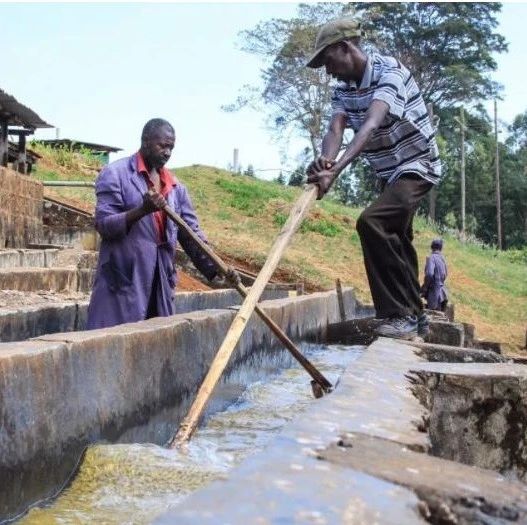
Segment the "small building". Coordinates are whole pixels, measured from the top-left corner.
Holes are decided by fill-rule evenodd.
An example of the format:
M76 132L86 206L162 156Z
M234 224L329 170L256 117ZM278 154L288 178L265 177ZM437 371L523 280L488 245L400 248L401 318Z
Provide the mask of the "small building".
M80 152L87 151L93 156L97 158L103 165L108 164L109 160L109 154L122 151L122 148L76 140L65 138L67 139L53 139L39 140L38 142L53 148L63 148L69 151L76 151Z
M54 127L43 120L31 109L17 101L13 96L8 94L0 89L0 166L7 167L9 162L12 162L13 168L21 173L25 174L29 172L26 143L27 141L27 136L34 134L35 130L39 128L50 128ZM15 143L9 144L8 136L15 136L19 139Z

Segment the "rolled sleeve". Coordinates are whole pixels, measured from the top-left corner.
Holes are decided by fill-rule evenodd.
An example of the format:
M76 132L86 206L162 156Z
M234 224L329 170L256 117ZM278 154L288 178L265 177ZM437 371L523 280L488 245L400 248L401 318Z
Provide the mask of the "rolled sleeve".
M100 235L105 239L112 240L122 238L127 234L126 217L126 210L124 210L121 182L118 172L106 166L101 172L96 180L95 189L97 201L95 213L95 226Z
M389 114L393 117L399 119L403 117L404 112L407 101L407 94L404 82L404 73L402 69L398 67L388 67L381 74L376 88L372 96L372 100L380 100L385 102L389 108Z

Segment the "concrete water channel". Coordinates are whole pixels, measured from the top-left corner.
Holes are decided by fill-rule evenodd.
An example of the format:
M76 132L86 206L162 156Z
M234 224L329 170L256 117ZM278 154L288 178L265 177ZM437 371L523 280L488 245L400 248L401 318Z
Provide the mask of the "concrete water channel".
M148 442L163 445L180 423L235 313L236 306L225 308L234 302L231 290L180 296L180 307L218 307L101 330L58 333L44 335L25 341L0 344L0 400L2 425L0 431L0 515L5 519L13 518L34 504L56 495L75 470L86 446L99 442ZM262 302L262 308L295 339L322 340L328 324L338 320L338 306L335 292L328 292L289 299L285 298ZM231 361L227 376L233 378L242 371L261 368L265 354L282 355L278 342L263 323L255 318L248 326ZM349 289L343 294L349 315L355 315L359 306Z
M335 292L263 301L262 308L294 339L331 346L303 346L334 375L342 375L334 393L311 401L306 374L294 367L258 318L250 322L202 427L186 454L170 452L161 447L179 425L235 313L223 291L207 295L188 297L189 307L209 308L104 330L41 334L30 340L0 344L0 515L7 520L58 492L77 470L77 475L47 509L34 509L23 518L30 523L282 524L287 523L326 524L527 524L527 373L524 366L476 345L470 327L437 318L432 325L431 346L378 339L361 352L347 349L357 334L364 336L370 322L354 321L342 326ZM347 319L361 317L366 311L347 289L344 294Z
M262 450L289 420L300 414L314 401L306 374L285 352L268 353L264 351L259 353L252 361L230 374L217 391L208 409L206 420L184 450L171 450L152 444L100 444L89 447L75 477L54 503L46 507L33 509L19 523L39 525L74 523L97 524L148 524L168 509L173 509L189 494L214 480L226 477L230 470L248 456ZM302 344L302 351L329 376L336 379L348 364L360 355L360 347L325 346ZM161 417L157 417L142 429L133 429L134 440L144 442L160 433L174 432L174 416L168 411Z

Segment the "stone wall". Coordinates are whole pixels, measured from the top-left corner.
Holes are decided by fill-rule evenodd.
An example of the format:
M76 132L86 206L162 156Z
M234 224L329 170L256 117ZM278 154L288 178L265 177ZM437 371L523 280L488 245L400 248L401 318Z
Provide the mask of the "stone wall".
M5 167L0 167L0 247L23 247L30 243L40 243L42 232L42 214L43 188L42 184L29 176L25 176Z
M207 371L213 357L220 345L235 314L233 308L189 313L118 326L108 329L50 335L24 342L0 344L0 498L0 521L26 509L30 504L55 494L75 468L85 447L100 440L116 441L129 439L138 440L138 434L131 431L164 411L171 411L171 433L176 429ZM293 338L323 338L328 324L339 320L339 311L335 292L325 292L293 298L262 302L261 306L273 320ZM258 350L277 351L280 345L261 320L252 317L230 362L227 374L251 359ZM347 311L354 311L356 302L351 290L345 290ZM171 436L161 432L147 438L161 444Z

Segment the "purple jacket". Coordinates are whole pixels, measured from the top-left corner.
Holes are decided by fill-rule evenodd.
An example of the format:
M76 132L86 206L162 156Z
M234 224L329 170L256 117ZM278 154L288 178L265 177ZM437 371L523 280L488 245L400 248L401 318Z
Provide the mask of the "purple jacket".
M435 250L426 260L425 271L425 278L422 290L427 302L428 308L433 309L439 309L443 301L447 300L447 292L444 283L448 273L445 259L441 253Z
M101 328L145 319L156 266L158 264L160 284L156 299L159 316L168 316L174 313L174 290L176 283L176 271L174 265L175 248L178 241L196 266L207 278L212 279L216 274L216 269L212 261L200 251L185 232L179 231L176 225L167 217L166 228L166 242L159 244L153 213L137 221L127 230L125 216L127 211L142 204L144 193L148 190L146 180L137 171L136 154L109 164L103 169L96 180L96 199L95 226L102 239L94 284L88 311L87 329ZM175 186L166 197L168 203L202 239L206 240L200 229L196 215L186 188L176 180Z

